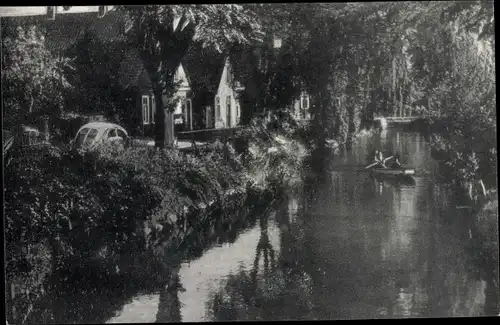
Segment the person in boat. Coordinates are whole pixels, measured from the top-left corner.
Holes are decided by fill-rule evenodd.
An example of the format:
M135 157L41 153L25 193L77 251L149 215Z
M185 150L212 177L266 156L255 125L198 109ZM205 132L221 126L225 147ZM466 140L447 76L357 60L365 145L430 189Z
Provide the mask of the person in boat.
M396 153L394 156L393 160L390 167L394 169L401 169L402 167L402 166L399 160L399 154Z
M375 150L374 158L374 162L377 163L376 167L387 168L385 164L384 157L382 152L378 150Z

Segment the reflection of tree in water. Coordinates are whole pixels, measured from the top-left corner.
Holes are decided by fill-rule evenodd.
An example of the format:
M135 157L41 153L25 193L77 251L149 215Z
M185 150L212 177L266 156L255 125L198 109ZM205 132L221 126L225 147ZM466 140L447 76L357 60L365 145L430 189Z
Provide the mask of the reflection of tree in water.
M180 263L176 263L172 265L168 278L168 282L160 292L158 312L156 322L164 323L171 322L181 322L181 306L179 298L179 290L184 290L180 282L179 275Z
M100 272L90 267L79 267L65 273L57 274L58 277L68 277L64 282L52 281L53 285L27 321L27 323L53 323L57 324L72 323L103 323L114 316L126 303L140 291L154 291L156 287L155 280L139 279L131 280L125 276ZM157 272L144 264L144 272Z
M306 319L311 308L309 288L309 278L301 269L297 248L298 244L294 239L297 235L295 230L289 222L288 211L288 205L284 204L277 212L276 218L280 225L281 231L281 252L278 260L276 254L270 242L268 231L269 214L261 214L260 223L261 235L257 245L253 268L250 272L240 269L238 274L229 276L223 288L213 296L208 306L209 312L216 321L233 320L274 320L295 319ZM258 271L263 265L263 273Z
M498 315L500 311L500 299L498 293L499 287L498 283L499 271L498 267L499 263L498 256L499 256L498 243L498 208L494 207L491 209L487 207L483 207L482 211L474 211L469 227L469 241L465 248L469 251L467 263L469 273L477 280L481 280L486 281L484 314L489 315Z

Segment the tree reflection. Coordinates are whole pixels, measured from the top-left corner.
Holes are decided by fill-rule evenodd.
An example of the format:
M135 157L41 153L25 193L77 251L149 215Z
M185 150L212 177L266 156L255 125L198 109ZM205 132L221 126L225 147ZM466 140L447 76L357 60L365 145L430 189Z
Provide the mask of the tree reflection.
M492 209L483 206L482 210L475 212L469 226L469 240L466 246L468 259L466 262L469 273L474 279L485 281L486 285L485 292L485 299L484 314L489 315L498 315L500 311L500 305L498 292L499 288L498 285L499 271L498 266L499 262L498 258L499 254L498 243L498 211L496 207Z
M215 293L208 306L210 313L215 321L242 320L284 320L286 316L295 319L307 319L311 308L310 279L303 270L298 250L300 235L299 228L291 224L288 210L289 204L286 200L276 212L275 219L280 226L281 241L279 259L271 243L268 232L270 213L260 215L260 237L257 246L252 270L248 271L242 269L235 275L230 275L222 288Z
M180 267L178 263L176 263L177 265L172 266L168 280L167 285L161 290L159 300L159 304L156 322L164 323L171 322L181 322L181 315L179 295L179 290L182 290L182 286L180 282L179 275L179 271Z

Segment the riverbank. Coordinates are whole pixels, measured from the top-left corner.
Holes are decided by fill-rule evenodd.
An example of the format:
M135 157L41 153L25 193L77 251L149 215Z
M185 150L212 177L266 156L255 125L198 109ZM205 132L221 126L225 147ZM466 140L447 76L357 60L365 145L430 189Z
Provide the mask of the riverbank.
M233 270L209 297L211 309L203 315L216 321L248 320L325 319L427 317L439 317L497 315L498 287L498 207L494 203L480 210L454 208L463 200L453 196L453 191L446 191L434 181L436 174L431 172L416 176L414 185L404 185L377 181L362 173L338 172L331 176L326 172L314 184L315 191L307 188L306 195L299 194L281 208L291 216L279 222L279 236L269 250L269 269L260 263L241 271ZM365 163L365 155L373 146L400 151L403 160L419 170L433 170L428 144L420 134L388 129L386 135L369 137L354 146L352 151L340 155L337 163L359 165ZM209 271L205 277L213 277Z
M453 186L455 190L462 192L470 199L474 201L483 200L493 193L498 192L497 175L497 161L496 128L495 120L486 114L475 111L474 116L462 113L448 116L435 117L417 121L410 126L410 130L418 132L424 135L431 146L432 157L440 164L441 180L445 184Z
M75 274L88 273L93 280L105 285L111 276L130 277L140 282L141 270L150 269L146 274L161 274L168 266L158 262L190 242L189 238L196 237L201 228L221 221L213 220L216 215L226 224L239 221L225 218L228 213L245 205L250 207L249 201L263 203L255 198L265 198L265 202L276 193L300 165L306 151L295 150L301 146L296 140L288 139L278 132L270 133L263 128L255 127L249 132L254 135L261 134L258 140L249 142L250 151L238 153L230 146L215 143L209 152L202 155L188 157L176 151L158 151L154 148L132 148L122 151L111 148L82 156L69 153L59 153L49 147L28 150L9 168L5 187L7 227L7 271L9 299L9 320L25 321L38 301L43 301L44 293L60 286L74 286ZM146 259L136 259L141 256L150 256L151 260L144 265ZM132 263L126 255L136 256ZM29 283L22 288L17 283ZM238 218L247 218L244 212Z

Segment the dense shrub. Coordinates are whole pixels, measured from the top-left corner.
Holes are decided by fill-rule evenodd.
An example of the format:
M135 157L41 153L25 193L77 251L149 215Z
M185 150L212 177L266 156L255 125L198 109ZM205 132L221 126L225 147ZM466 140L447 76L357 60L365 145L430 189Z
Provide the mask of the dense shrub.
M288 180L292 179L299 174L300 169L302 168L304 159L308 153L303 140L299 137L298 126L292 122L288 123L278 124L272 118L270 121L258 120L254 121L248 126L240 132L240 138L245 140L248 146L248 150L243 158L244 163L247 167L247 172L253 184L262 188L274 188L282 185Z
M16 300L30 301L39 294L45 279L66 269L85 265L95 253L104 248L112 255L118 253L125 247L133 247L141 237L135 236L138 232L137 221L145 220L159 200L146 186L135 179L131 170L110 161L98 160L94 153L83 156L67 153L62 153L51 146L25 147L17 154L5 171L4 193L6 250L6 267L8 283L25 283L28 288L15 290ZM19 308L20 313L27 310Z
M473 189L472 196L476 196L479 191L477 184L479 181L483 181L487 189L497 189L497 160L496 127L494 119L480 109L469 109L466 113L458 112L451 118L447 120L448 129L437 133L432 136L430 141L433 157L440 162L440 170L443 180L453 183L465 190Z
M250 184L261 193L263 189L277 189L283 180L295 174L306 152L299 142L271 133L264 126L255 126L245 131L250 140L250 152L239 155L232 146L214 142L204 154L185 155L176 150L162 150L152 147L123 147L104 145L97 150L83 154L59 149L52 146L26 147L15 153L15 160L7 167L4 185L5 201L7 256L7 276L10 281L30 282L30 278L37 279L39 285L48 276L58 274L62 280L79 270L97 266L105 278L123 266L122 256L159 245L164 248L178 247L190 236L195 236L201 224L211 224L210 217L226 218L224 211L238 211L238 206L245 204ZM209 208L212 213L198 214L199 208ZM229 215L226 222L239 222ZM234 213L237 218L246 218L244 214Z
M84 255L101 246L107 241L111 244L116 244L122 241L135 230L135 221L145 219L158 198L134 177L133 170L110 161L98 161L96 155L90 154L82 156L64 152L61 157L48 147L27 149L23 156L18 156L10 166L7 172L5 187L6 236L8 244L35 243L45 239L50 239L53 250L58 253L56 257L63 257L75 254Z

